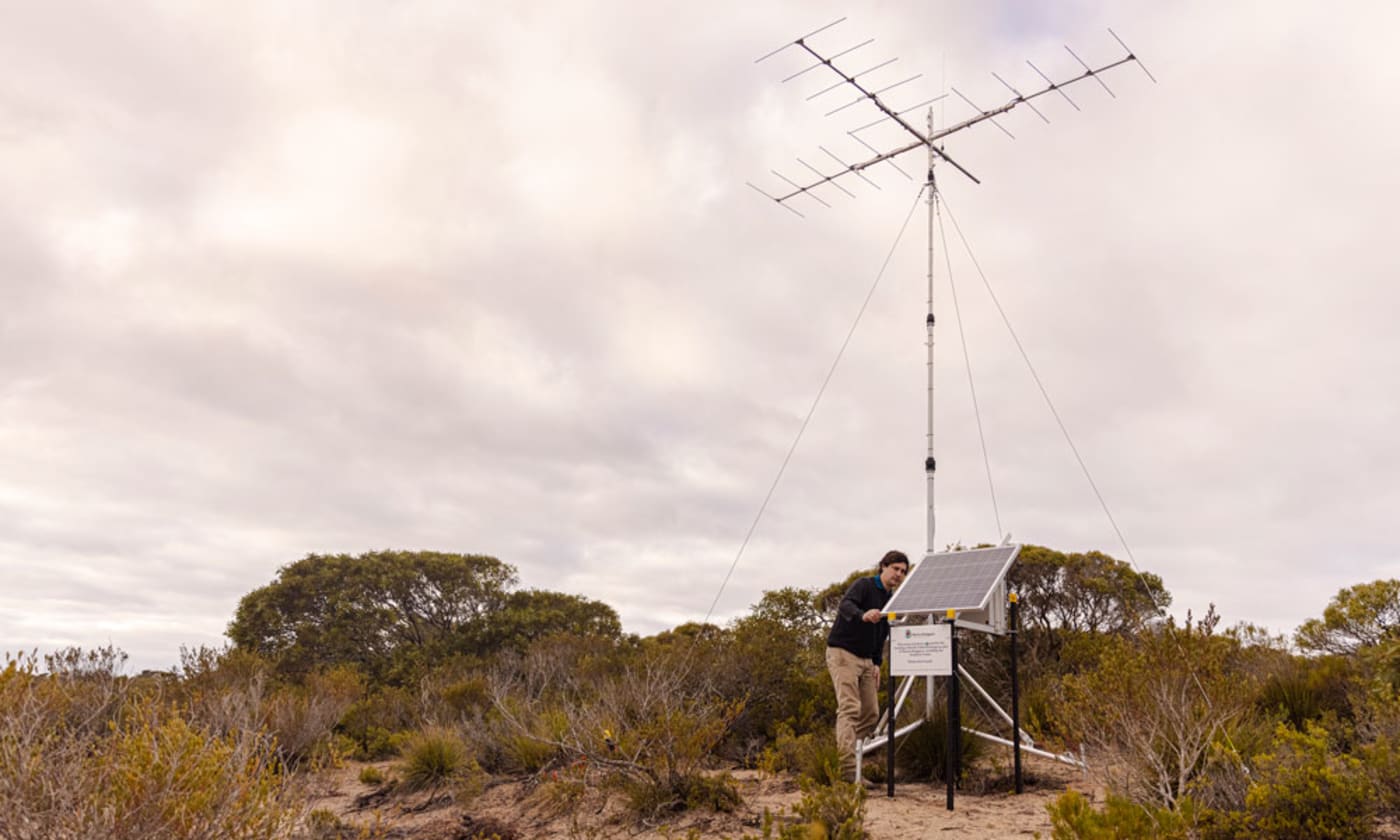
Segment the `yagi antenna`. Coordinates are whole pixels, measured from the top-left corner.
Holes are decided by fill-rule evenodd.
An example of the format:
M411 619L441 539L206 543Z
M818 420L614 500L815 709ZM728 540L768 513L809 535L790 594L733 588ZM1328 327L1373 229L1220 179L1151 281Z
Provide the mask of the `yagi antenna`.
M946 94L898 109L890 104L886 94L921 78L919 73L887 83L873 82L874 74L897 63L897 58L864 62L853 73L847 69L852 54L874 42L873 37L830 53L815 48L808 40L846 21L844 17L808 33L754 60L756 64L793 48L810 57L813 62L782 79L783 84L804 77L810 72L826 68L837 80L805 97L809 102L844 88L857 96L824 112L830 117L868 102L877 112L876 118L846 133L864 148L867 157L851 163L824 147L818 147L840 167L828 173L799 158L798 163L810 173L794 179L774 169L772 173L783 185L776 194L749 183L753 189L798 215L804 215L790 204L801 196L829 208L831 204L814 191L828 185L851 197L855 194L837 181L853 175L876 189L880 188L865 171L885 162L911 181L914 177L898 166L894 159L922 147L976 183L982 183L970 171L949 156L940 140L987 121L1014 140L1014 135L996 119L1023 104L1048 124L1049 119L1032 101L1056 92L1078 111L1080 107L1064 89L1091 78L1098 83L1111 98L1116 96L1101 77L1106 72L1127 63L1137 63L1152 82L1158 81L1111 28L1107 31L1126 53L1121 58L1098 67L1089 66L1068 44L1064 48L1083 69L1082 73L1056 82L1028 60L1027 64L1045 84L1026 93L995 73L991 74L1012 94L1009 100L998 106L984 110L956 88L951 91L975 112L973 116L938 130L921 131L904 115L944 98ZM905 142L881 148L860 137L860 133L877 126L893 123L906 137Z

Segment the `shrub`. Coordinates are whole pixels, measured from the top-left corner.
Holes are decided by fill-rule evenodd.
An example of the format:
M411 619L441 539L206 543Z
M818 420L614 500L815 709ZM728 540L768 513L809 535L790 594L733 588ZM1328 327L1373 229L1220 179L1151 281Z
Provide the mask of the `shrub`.
M309 674L303 684L280 686L269 695L264 703L263 716L267 727L276 737L280 754L289 764L298 765L315 759L328 757L326 747L330 742L333 728L363 690L363 680L355 670L343 666L326 671Z
M573 815L579 812L581 802L591 789L584 777L567 775L561 778L553 776L538 786L532 795L532 801L538 804L542 812L551 816Z
M731 774L726 772L711 776L698 773L670 782L644 777L620 778L619 783L624 793L629 810L640 816L653 818L662 814L702 809L720 813L732 813L743 803L737 785Z
M367 765L361 769L358 778L360 782L367 785L376 786L382 784L386 778L380 769L372 765Z
M713 670L718 688L728 696L746 698L745 706L721 747L733 757L748 759L783 726L798 731L826 728L834 723L835 699L825 664L825 634L829 623L812 614L811 592L790 589L767 593L751 615L738 620L729 631L702 644L715 656Z
M686 792L686 805L688 809L703 809L721 813L732 813L743 803L736 782L730 773L724 772L713 776L699 775L690 780Z
M1295 730L1303 730L1308 722L1317 722L1330 712L1333 718L1347 718L1352 713L1346 691L1351 679L1349 662L1345 658L1333 656L1314 660L1292 658L1266 679L1261 687L1256 703L1261 710L1277 715Z
M585 758L594 766L606 768L614 783L623 788L638 814L685 807L696 781L744 707L743 702L719 695L689 655L690 645L684 640L655 644L639 652L616 651L612 668L602 668L599 659L588 658L577 669L554 648L536 646L521 660L503 664L492 680L493 715L508 734L503 751L527 767L540 762L553 763ZM494 748L488 745L484 751L494 760Z
M194 649L182 648L178 695L190 722L220 736L239 731L264 729L274 735L281 758L289 764L299 765L319 759L334 759L332 729L363 691L363 679L355 669L345 666L309 673L301 683L276 685L270 680L270 666L257 655L244 650L202 647Z
M181 663L176 695L184 707L190 722L215 734L226 734L240 730L256 730L264 725L262 709L268 685L270 666L254 653L201 646L193 649L180 648Z
M1199 772L1211 748L1231 724L1247 713L1251 687L1238 668L1239 641L1212 633L1216 619L1213 612L1196 624L1188 617L1183 627L1172 621L1132 637L1103 639L1099 667L1065 678L1065 720L1070 732L1086 749L1105 778L1108 788L1135 801L1172 808Z
M1246 809L1251 823L1260 835L1282 840L1358 840L1369 836L1374 808L1371 785L1354 757L1329 755L1326 731L1312 726L1300 733L1281 725L1277 732L1277 746L1273 753L1259 756L1256 779L1246 796Z
M441 724L460 723L480 718L491 705L488 680L480 674L461 675L449 673L431 673L424 677L420 690L420 701L425 719Z
M35 657L10 658L0 673L0 809L0 836L12 840L70 837L101 837L116 840L156 837L178 840L212 837L270 840L287 836L304 812L303 801L275 755L275 745L268 737L246 728L220 735L179 716L153 694L129 690L129 682L115 672L120 660L109 651L91 654L69 652L45 675L39 673Z
M240 832L271 837L282 825L280 809L270 808L281 790L280 775L264 744L209 736L190 726L184 719L172 717L161 720L152 715L119 729L104 747L105 781L95 800L101 811L124 815L120 822L126 826L143 825L166 836L232 836Z
M516 840L520 836L513 827L492 817L474 817L470 815L464 815L453 837L457 840Z
M1393 685L1390 677L1374 678L1360 706L1358 733L1366 742L1356 751L1378 792L1380 811L1391 814L1400 814L1400 690ZM1400 644L1391 644L1388 648L1400 654Z
M861 785L842 781L823 785L804 780L801 784L803 796L794 807L794 812L810 827L820 826L822 832L819 836L835 840L864 840L865 792Z
M797 736L785 723L777 726L777 737L761 753L758 760L758 768L761 772L773 775L787 770L819 784L828 784L841 780L840 763L840 753L831 730L825 729L818 733L809 732Z
M433 729L412 738L406 746L402 769L403 777L407 789L414 790L443 785L471 772L479 770L474 760L470 758L465 745L457 735L447 730Z
M1392 814L1400 812L1400 741L1385 736L1361 748L1359 757L1378 794L1378 805L1381 810Z
M354 740L355 749L352 755L359 760L372 761L397 755L404 742L419 725L418 705L413 696L402 688L381 686L349 705L343 712L336 727L338 732ZM445 725L451 721L438 721Z
M947 783L947 708L940 708L933 717L901 739L896 746L896 766L912 781L926 781L936 783ZM964 731L960 740L960 765L958 782L962 782L971 769L983 758L986 752L985 741ZM879 760L883 768L885 762L882 755Z
M1102 811L1096 811L1081 793L1071 789L1046 806L1051 818L1053 840L1120 840L1127 838L1146 840L1185 840L1188 836L1187 821L1180 813L1159 806L1141 805L1121 796L1109 795Z
M793 818L784 818L765 809L762 818L760 835L743 834L738 840L864 840L865 794L860 785L839 780L829 785L817 784L807 781L802 782L803 796L793 807ZM686 834L687 840L701 836L696 828ZM669 838L674 835L664 829L662 835Z
M346 834L346 826L335 813L327 809L322 808L311 811L307 817L305 827L309 840L339 840Z
M405 745L413 738L415 733L411 731L391 731L378 727L369 727L367 731L362 732L359 739L351 739L343 735L337 736L337 744L344 747L347 755L360 761L376 761L401 755Z
M552 742L533 735L521 734L510 737L506 743L506 755L509 769L530 774L536 774L559 763L563 757L561 749Z
M570 728L569 716L554 705L554 701L513 695L498 688L497 706L488 718L488 725L474 729L476 753L490 770L501 772L537 775L568 763L569 752L587 754L582 750L569 750L565 742Z

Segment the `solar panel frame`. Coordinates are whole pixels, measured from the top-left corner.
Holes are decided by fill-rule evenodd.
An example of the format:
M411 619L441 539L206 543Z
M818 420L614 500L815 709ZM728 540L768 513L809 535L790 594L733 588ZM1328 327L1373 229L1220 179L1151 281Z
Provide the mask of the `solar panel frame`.
M915 566L884 608L885 614L916 615L944 614L949 608L959 612L988 611L990 598L997 590L1019 553L1020 544L958 551L931 553Z

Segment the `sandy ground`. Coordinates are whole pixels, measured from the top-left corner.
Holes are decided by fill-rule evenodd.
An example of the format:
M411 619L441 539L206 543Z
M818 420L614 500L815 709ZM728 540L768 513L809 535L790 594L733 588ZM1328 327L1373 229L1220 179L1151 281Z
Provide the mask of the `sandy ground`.
M648 825L624 813L618 794L591 786L585 777L574 789L578 796L563 801L555 789L536 787L517 780L494 780L464 807L457 805L448 791L382 795L377 787L358 781L363 764L351 764L323 773L312 781L312 808L332 812L343 824L343 837L416 838L420 840L472 840L497 834L501 840L533 838L658 838L715 840L759 835L764 810L781 815L802 797L796 782L786 777L764 777L753 771L734 771L744 803L733 813L685 812ZM1070 768L1037 760L1026 764L1027 787L1023 794L958 792L953 812L946 809L946 789L922 784L899 785L892 800L883 787L868 792L865 828L872 839L942 836L986 840L994 838L1049 837L1050 827L1046 806L1068 788L1089 789L1082 777ZM377 764L387 778L393 775L392 763Z

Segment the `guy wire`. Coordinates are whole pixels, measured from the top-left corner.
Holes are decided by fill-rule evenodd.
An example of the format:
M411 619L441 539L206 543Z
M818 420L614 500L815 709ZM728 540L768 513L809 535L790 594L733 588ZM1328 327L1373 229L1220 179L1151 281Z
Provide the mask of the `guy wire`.
M995 534L999 540L1004 533L1000 518L998 504L976 389L972 366L952 269L950 250L947 243L946 232L942 220L942 202L936 202L935 207L939 231L956 322L966 368L968 383L984 464L996 529ZM942 193L936 193L940 198Z
M1029 371L1044 400L1107 518L1154 609L1163 610L1156 597L1143 580L1144 573L1136 560L1131 548L1072 439L1069 432L1032 363L1028 354L960 227L952 210L948 206L948 215L969 257ZM1190 676L1209 709L1214 709L1213 703L1200 680L1195 668L1188 665ZM1183 661L1190 662L1179 638L1173 638ZM1238 752L1227 730L1222 728L1221 732L1232 751ZM942 204L947 205L946 198Z
M702 623L708 624L726 587L738 565L793 455L853 337L856 330L896 251L922 196L925 187L921 185L899 231L854 318L852 323L787 452L728 570L723 579Z

